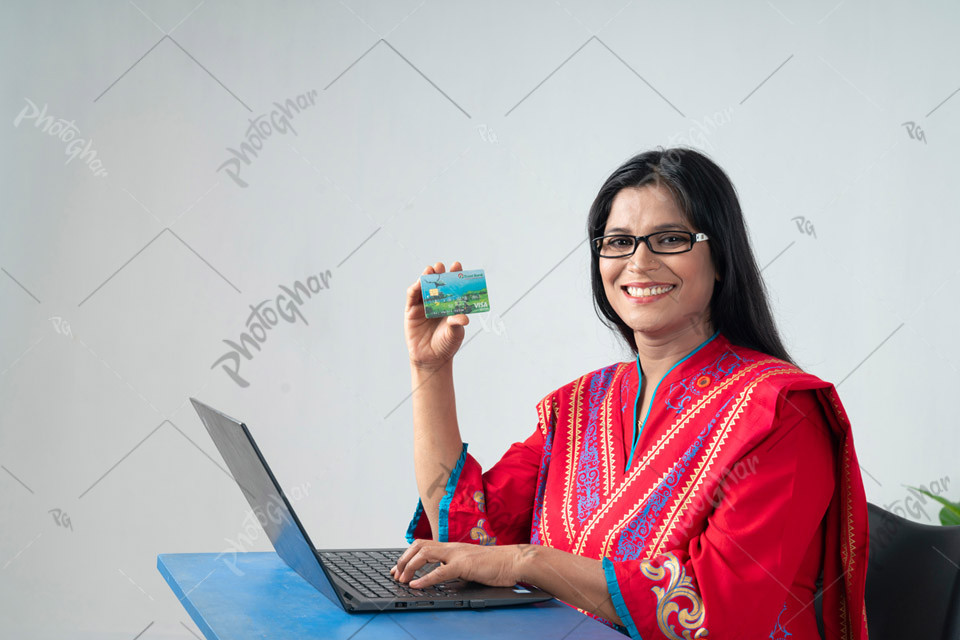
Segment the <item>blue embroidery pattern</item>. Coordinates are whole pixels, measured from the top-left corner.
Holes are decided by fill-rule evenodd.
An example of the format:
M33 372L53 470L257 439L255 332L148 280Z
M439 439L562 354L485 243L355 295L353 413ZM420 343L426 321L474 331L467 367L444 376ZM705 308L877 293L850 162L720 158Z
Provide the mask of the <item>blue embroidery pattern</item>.
M688 376L671 384L667 391L665 398L665 405L679 414L694 397L700 397L705 390L714 384L719 382L746 363L755 362L750 358L742 357L729 348L711 363Z
M724 403L707 426L702 430L665 477L647 499L642 508L628 523L620 533L613 556L619 560L633 560L639 558L648 537L663 508L671 498L690 462L696 457L720 416L732 400L732 397Z
M625 414L631 398L630 397L628 386L628 375L622 375L621 377L620 394L622 399L621 406L621 414Z
M581 524L588 518L599 505L600 499L600 469L599 454L600 444L598 436L599 418L600 409L612 382L613 375L619 364L613 364L598 371L591 377L587 398L587 423L581 446L581 452L578 458L576 474L577 516Z
M794 635L787 631L781 624L780 620L787 607L787 603L785 601L775 624L774 628L768 636L771 640L783 640L788 637Z

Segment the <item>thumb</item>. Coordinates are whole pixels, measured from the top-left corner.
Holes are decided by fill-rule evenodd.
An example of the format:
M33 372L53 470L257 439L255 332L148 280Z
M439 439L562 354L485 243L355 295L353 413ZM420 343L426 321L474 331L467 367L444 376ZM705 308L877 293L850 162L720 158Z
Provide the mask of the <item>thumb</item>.
M448 325L452 325L465 326L469 323L469 317L465 314L455 314L457 315L448 316L447 321Z

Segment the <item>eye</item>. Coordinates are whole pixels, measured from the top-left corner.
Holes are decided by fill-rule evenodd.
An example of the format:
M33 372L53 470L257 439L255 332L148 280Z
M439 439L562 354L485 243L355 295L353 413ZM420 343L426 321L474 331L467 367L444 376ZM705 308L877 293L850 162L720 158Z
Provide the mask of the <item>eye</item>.
M633 242L633 238L626 236L609 236L604 238L604 246L612 248L622 248L631 246Z

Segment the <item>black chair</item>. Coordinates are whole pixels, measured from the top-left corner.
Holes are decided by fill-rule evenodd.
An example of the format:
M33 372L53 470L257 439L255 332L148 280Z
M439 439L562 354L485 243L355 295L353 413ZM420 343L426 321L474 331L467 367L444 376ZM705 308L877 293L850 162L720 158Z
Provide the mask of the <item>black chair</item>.
M960 526L933 526L916 523L898 516L872 504L868 504L869 522L869 556L865 597L870 640L960 640Z

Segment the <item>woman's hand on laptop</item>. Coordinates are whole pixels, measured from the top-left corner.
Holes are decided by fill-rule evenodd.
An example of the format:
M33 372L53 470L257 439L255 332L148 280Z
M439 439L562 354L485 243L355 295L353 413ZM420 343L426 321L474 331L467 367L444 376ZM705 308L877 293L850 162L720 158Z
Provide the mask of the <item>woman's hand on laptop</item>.
M469 580L492 586L512 586L520 581L520 564L524 545L484 545L417 539L401 556L391 571L393 578L401 582L410 582L411 587L420 589L453 579ZM421 578L415 579L415 572L426 564L436 562L442 563Z

